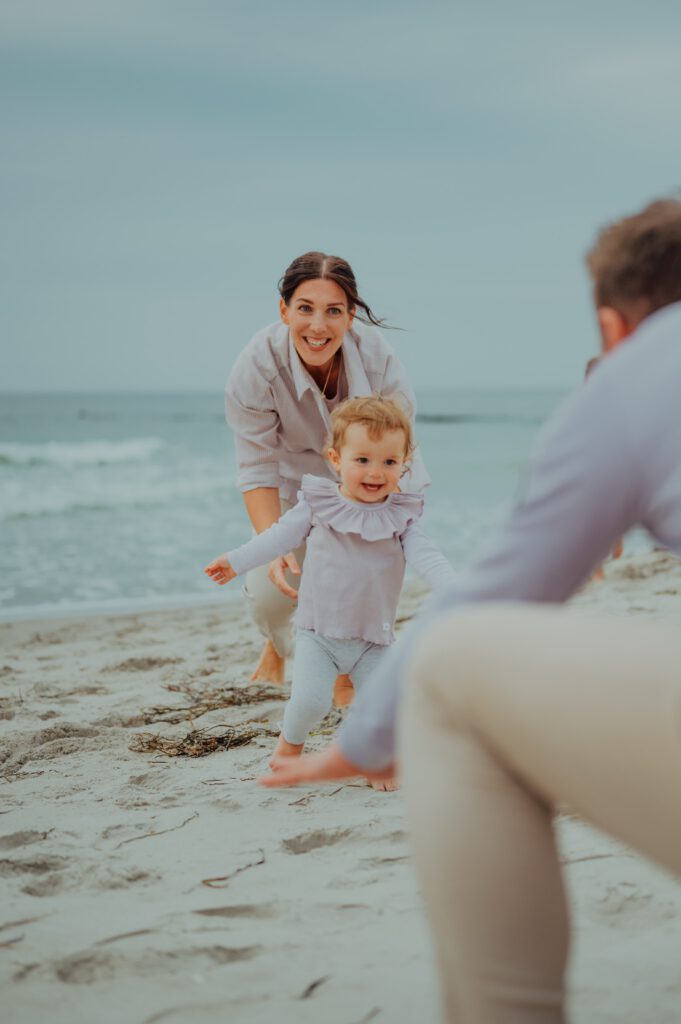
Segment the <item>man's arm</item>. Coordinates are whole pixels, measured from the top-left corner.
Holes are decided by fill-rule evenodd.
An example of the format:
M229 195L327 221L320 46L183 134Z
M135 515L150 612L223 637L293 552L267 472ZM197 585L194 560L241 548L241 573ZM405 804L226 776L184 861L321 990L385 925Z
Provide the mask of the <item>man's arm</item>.
M395 755L395 729L398 704L414 645L441 616L465 605L482 601L561 602L567 600L587 579L593 567L606 555L615 539L625 533L641 517L634 447L629 440L621 395L609 386L609 377L604 368L589 388L584 388L553 417L543 434L521 498L481 559L461 575L456 584L432 601L427 611L415 621L356 700L348 719L339 730L336 745L342 756L362 771L379 771L393 762Z

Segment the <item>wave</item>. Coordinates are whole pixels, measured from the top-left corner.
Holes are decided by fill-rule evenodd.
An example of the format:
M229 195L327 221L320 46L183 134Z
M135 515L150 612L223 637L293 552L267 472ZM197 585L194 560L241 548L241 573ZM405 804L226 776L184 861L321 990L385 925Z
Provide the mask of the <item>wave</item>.
M528 414L502 413L459 414L441 413L425 413L417 412L415 421L425 423L438 424L484 423L489 424L514 423L529 425L535 425L542 424L545 420L545 416Z
M230 479L214 473L183 477L159 478L154 474L143 480L138 473L133 479L127 477L104 481L94 475L82 480L34 486L22 485L20 481L10 481L3 494L1 520L6 521L83 513L106 513L115 510L126 511L173 507L177 502L214 500L225 503L225 492L230 493Z
M29 467L51 465L63 468L86 466L116 465L124 463L143 463L149 461L165 445L161 439L153 437L116 441L57 442L53 441L37 444L0 442L0 466L4 465Z

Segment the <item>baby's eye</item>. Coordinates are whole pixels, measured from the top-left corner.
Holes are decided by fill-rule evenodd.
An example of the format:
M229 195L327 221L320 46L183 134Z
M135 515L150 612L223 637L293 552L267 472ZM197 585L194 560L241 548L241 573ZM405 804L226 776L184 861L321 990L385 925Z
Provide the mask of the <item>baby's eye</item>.
M355 461L361 464L366 464L369 460L365 457L356 457Z
M390 458L386 460L386 465L390 466L394 466L398 464L398 460Z

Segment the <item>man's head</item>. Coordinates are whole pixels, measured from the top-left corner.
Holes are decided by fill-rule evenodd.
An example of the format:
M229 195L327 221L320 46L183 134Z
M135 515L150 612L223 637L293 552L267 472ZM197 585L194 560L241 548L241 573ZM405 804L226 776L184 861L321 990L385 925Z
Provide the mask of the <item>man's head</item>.
M594 245L587 255L587 264L592 277L604 351L608 351L629 335L645 317L667 305L681 300L681 199L663 199L651 203L638 213L606 226L599 234Z

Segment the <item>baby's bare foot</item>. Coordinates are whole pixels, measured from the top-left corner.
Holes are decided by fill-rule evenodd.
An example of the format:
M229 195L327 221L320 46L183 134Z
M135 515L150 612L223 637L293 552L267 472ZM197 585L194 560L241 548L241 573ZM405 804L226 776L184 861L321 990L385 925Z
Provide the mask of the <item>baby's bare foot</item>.
M267 640L264 646L258 664L249 679L254 682L269 682L278 685L284 685L285 659L278 654L271 641Z
M301 755L305 744L293 744L289 743L284 739L283 734L280 734L276 747L268 763L271 770L276 770L276 763L278 758L283 757L296 757Z

